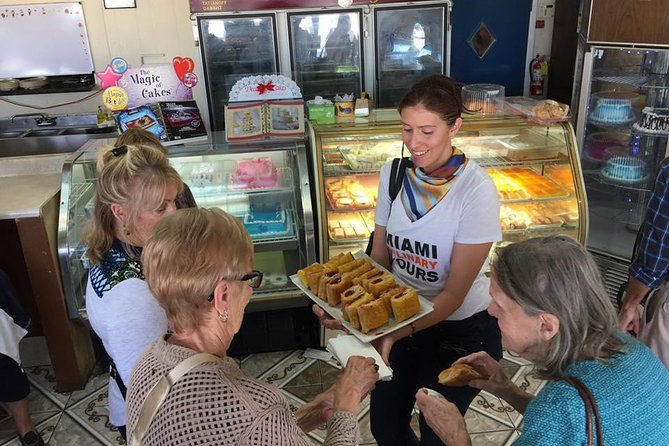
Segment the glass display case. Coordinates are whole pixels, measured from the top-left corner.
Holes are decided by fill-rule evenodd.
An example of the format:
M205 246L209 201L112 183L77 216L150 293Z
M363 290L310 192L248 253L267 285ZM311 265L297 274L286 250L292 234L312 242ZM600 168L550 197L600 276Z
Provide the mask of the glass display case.
M584 52L582 73L576 73L581 80L580 87L577 126L577 133L581 149L581 161L589 203L589 217L590 225L588 249L601 258L606 258L619 264L620 276L627 277L627 264L631 261L635 238L643 220L660 162L667 156L667 132L657 127L669 105L669 50L622 47L604 47L592 46Z
M579 160L572 125L567 122L540 125L529 122L523 118L510 116L488 117L465 116L463 125L453 143L486 169L496 184L501 202L500 222L503 230L503 242L513 242L532 237L557 233L570 235L585 243L587 232L587 206ZM402 147L401 128L398 113L393 110L377 109L366 119L358 119L352 124L309 124L309 138L314 161L314 185L319 233L319 260L324 261L341 252L365 249L370 232L374 229L374 208L376 200L380 167L388 160L400 156Z
M217 141L220 134L214 133L210 144L170 147L169 157L172 164L189 186L199 206L220 208L240 219L250 234L254 245L254 268L264 272L263 285L254 292L246 312L277 310L307 306L307 300L288 278L300 268L315 261L315 246L313 220L305 147L303 142L265 142L252 144L232 145ZM64 162L59 225L59 255L66 297L71 318L85 317L85 294L88 267L83 240L84 231L92 217L96 170L95 164L98 149L110 140L96 140L98 143L87 144Z

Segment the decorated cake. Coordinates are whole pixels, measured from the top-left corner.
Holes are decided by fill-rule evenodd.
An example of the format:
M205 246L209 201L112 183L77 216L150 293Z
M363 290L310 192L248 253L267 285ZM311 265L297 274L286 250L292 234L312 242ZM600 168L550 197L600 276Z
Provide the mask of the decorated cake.
M644 133L648 133L664 135L669 135L669 109L665 108L657 108L645 107L642 112L640 120L633 125L634 129Z
M278 183L278 173L276 168L270 159L266 158L260 158L251 160L244 160L238 163L236 170L231 174L229 182L231 187L241 189L266 188L275 187Z
M604 123L624 123L629 121L633 117L631 100L624 98L601 98L596 102L591 115L592 120Z
M644 162L638 158L627 156L614 156L608 160L602 170L602 175L607 178L614 180L626 182L637 182L643 180L646 176L646 167Z
M278 205L271 206L267 205L260 205L252 204L244 219L243 224L253 239L262 236L271 236L284 235L289 232L288 218L285 211Z
M589 135L586 139L584 147L584 153L586 158L590 161L598 163L604 162L613 156L620 155L628 155L627 147L629 135L622 133L595 132Z

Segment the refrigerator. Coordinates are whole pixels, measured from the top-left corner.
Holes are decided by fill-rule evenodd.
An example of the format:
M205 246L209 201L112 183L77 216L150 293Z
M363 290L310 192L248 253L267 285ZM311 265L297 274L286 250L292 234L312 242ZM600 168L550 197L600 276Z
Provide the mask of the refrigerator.
M395 107L406 90L418 79L430 74L449 74L450 14L452 3L448 1L425 1L409 3L393 3L381 1L365 5L352 5L346 9L336 6L316 6L308 8L260 9L241 12L224 10L213 13L195 13L212 131L224 130L224 108L230 88L236 81L245 76L266 74L280 74L290 77L299 85L305 100L320 96L331 100L337 94L352 94L358 98L363 91L371 94L377 107Z
M641 226L660 162L667 156L667 135L649 130L644 123L649 111L669 108L669 46L657 45L652 36L639 34L639 42L629 41L625 35L610 35L616 28L616 17L605 13L612 6L599 0L585 5L583 34L579 37L576 79L572 104L576 118L576 132L589 207L589 227L587 247L597 260L612 298L618 300L620 286L626 281L637 234ZM638 15L646 11L636 9L629 14ZM606 20L610 26L602 25Z

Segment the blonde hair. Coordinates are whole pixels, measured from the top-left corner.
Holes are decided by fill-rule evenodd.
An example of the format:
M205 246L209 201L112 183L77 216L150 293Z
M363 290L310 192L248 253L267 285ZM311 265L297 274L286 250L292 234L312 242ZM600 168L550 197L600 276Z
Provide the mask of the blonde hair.
M124 223L126 232L131 234L136 228L136 221L141 210L149 205L157 209L164 203L167 184L175 184L179 192L183 187L182 180L163 152L151 145L129 145L117 148L111 147L102 148L98 155L98 177L94 197L94 216L85 236L88 259L101 266L105 255L110 248L116 235L115 230L116 218L111 209L112 203L124 206L128 214Z
M253 262L253 248L250 236L239 220L219 209L188 208L179 210L160 220L156 225L143 250L141 258L146 279L153 294L165 311L176 332L182 332L196 327L202 323L202 316L211 304L207 299L213 292L218 282L225 278L229 279L242 276L247 273L248 264Z
M618 327L615 309L605 290L597 265L591 255L573 238L561 235L530 239L496 249L492 269L492 276L506 296L515 301L529 317L549 312L560 320L559 331L549 344L547 356L537 367L538 375L545 379L554 379L563 376L566 368L577 361L592 360L604 360L618 354L623 344L617 336Z
M144 129L134 128L128 129L118 137L114 145L116 148L125 145L146 145L153 146L161 151L165 154L167 154L167 150L162 144L159 138L154 134Z

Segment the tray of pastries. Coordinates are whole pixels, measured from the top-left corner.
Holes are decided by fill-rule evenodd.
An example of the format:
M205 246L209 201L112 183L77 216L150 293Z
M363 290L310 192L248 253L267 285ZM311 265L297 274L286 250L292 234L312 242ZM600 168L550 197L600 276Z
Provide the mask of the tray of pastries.
M337 178L328 178L326 181L326 196L331 208L336 211L368 210L374 208L376 204L377 187L376 178L372 175L359 175Z
M354 253L341 253L323 264L315 263L290 276L291 281L311 299L325 310L329 315L338 320L354 335L363 342L370 342L384 335L403 327L433 311L433 304L417 294L416 290L407 286L361 251Z
M371 227L363 217L360 212L343 212L328 215L328 232L330 239L335 242L343 242L360 241L368 239L370 234L374 229L373 222Z
M530 168L520 167L513 168L493 169L487 169L487 172L494 182L497 188L500 200L505 201L519 201L531 199L542 199L568 197L569 193L566 189L551 179L540 175Z

